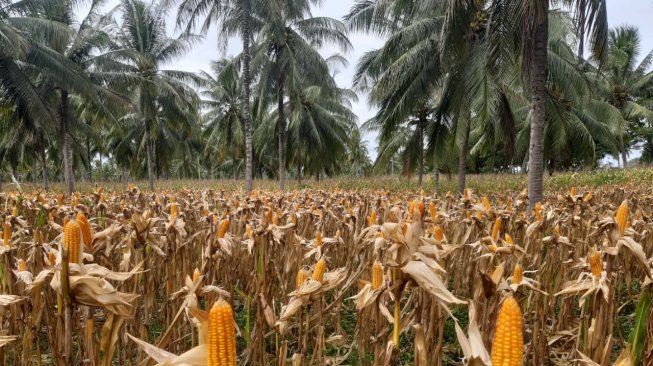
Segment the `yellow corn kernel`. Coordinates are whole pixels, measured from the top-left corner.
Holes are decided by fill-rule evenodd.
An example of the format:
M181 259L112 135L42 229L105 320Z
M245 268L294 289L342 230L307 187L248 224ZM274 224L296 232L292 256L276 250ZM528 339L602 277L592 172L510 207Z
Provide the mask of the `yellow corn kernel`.
M505 233L504 236L504 240L506 244L506 246L510 246L514 245L514 242L512 236L507 233Z
M304 283L308 278L308 273L306 270L302 269L301 269L297 272L296 279L296 288L299 289Z
M50 265L53 266L56 264L56 254L55 256L54 252L48 252L47 255L48 260Z
M517 263L514 268L512 280L512 284L517 285L521 283L523 279L523 268L521 264Z
M493 241L496 241L498 239L498 235L501 229L502 223L502 221L500 217L497 217L497 218L492 228L491 237Z
M475 216L477 216L475 217L479 220L482 220L483 218L483 213L482 215L481 211L477 211Z
M321 247L323 243L321 230L316 232L315 243L315 247Z
M615 215L615 220L618 226L620 234L623 236L628 225L629 206L627 200L624 200L618 208Z
M12 215L13 217L17 217L18 215L18 211L17 206L14 206L12 210Z
M572 186L570 189L570 190L569 194L574 197L577 195L577 190L575 186Z
M5 247L11 247L11 243L12 229L11 223L9 221L5 221L4 225L3 236L3 243Z
M383 268L380 262L378 260L374 262L372 270L372 287L373 289L377 289L381 287L383 283Z
M583 200L584 202L588 202L592 199L593 195L592 191L588 191L590 192L587 192L583 198Z
M176 203L174 202L173 201L170 205L170 216L173 217L177 217L178 213L178 207Z
M219 299L213 306L209 312L208 327L207 352L207 366L236 366L236 343L235 324L233 316L233 311L230 305L222 299Z
M495 253L497 250L498 249L496 245L495 244L491 244L488 246L488 250L492 253Z
M435 226L434 230L433 228L435 239L438 241L442 241L444 238L444 233L441 227L439 226Z
M65 227L69 222L70 220L67 215L66 217L64 217L63 222L63 226L65 229Z
M504 300L499 311L496 323L496 329L491 354L492 364L496 366L523 366L523 323L522 314L519 305L514 297L510 296Z
M600 252L593 249L591 249L590 253L589 253L587 258L588 264L592 273L595 278L600 278L603 270L603 266Z
M543 220L542 205L540 202L537 202L534 209L534 214L536 221L540 221L541 222Z
M321 282L323 279L324 274L326 271L326 262L324 258L321 258L316 264L312 275L312 279Z
M487 212L491 210L491 205L489 200L487 196L483 196L482 198L482 202L483 206Z
M429 209L428 207L430 218L434 221L436 221L437 217L437 210L436 205L432 202L430 203L429 204Z
M81 232L79 224L75 221L70 221L65 225L64 230L64 234L63 239L64 249L68 251L68 263L81 263Z
M26 271L26 264L24 260L22 259L17 259L17 268L18 272L22 272Z
M201 274L199 270L200 269L195 268L192 277L192 282L194 283L200 278Z
M368 226L372 226L376 224L377 218L377 216L376 211L373 210L370 214L367 219L367 222Z
M85 215L81 212L79 212L76 217L76 221L77 221L80 227L82 234L83 241L86 248L91 249L92 237L90 229L90 225Z
M229 219L225 219L221 221L216 235L217 238L224 238L225 235L229 227L230 221Z
M423 201L419 201L417 204L417 208L419 213L420 213L420 219L424 219L425 210L425 206Z

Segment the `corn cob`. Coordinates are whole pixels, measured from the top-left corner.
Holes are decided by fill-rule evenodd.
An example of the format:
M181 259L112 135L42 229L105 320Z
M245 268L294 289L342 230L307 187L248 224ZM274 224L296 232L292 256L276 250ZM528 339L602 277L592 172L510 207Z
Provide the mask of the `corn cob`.
M201 274L199 270L200 269L195 268L192 277L192 282L194 283L200 278Z
M3 243L5 247L11 247L11 243L12 229L11 223L9 221L5 221L4 225L3 236Z
M588 191L590 192L587 192L583 198L583 202L588 202L592 199L593 195L592 191Z
M588 255L588 264L592 273L595 278L600 278L603 270L603 267L600 252L596 251L597 250L592 249Z
M17 217L18 215L18 210L17 206L14 206L12 210L12 215L13 217Z
M510 246L514 245L514 242L512 236L507 233L505 233L504 236L504 240L506 244L506 246Z
M315 247L321 247L323 243L321 230L316 232L315 243Z
M372 211L369 216L368 215L367 222L368 226L372 226L376 224L377 218L377 216L376 211Z
M233 312L230 305L222 299L219 299L213 306L210 311L209 316L207 351L207 366L236 366L235 330L235 325L233 317Z
M373 289L377 289L381 287L383 283L383 268L380 262L378 260L374 262L372 270L372 287Z
M430 203L429 204L429 209L428 207L430 218L434 221L436 221L437 217L437 209L434 203L432 202Z
M302 269L301 269L297 272L296 279L296 288L299 289L304 283L308 278L308 274L306 270Z
M489 200L487 196L483 196L482 198L482 202L483 206L487 212L491 210L491 205Z
M515 298L511 296L506 298L501 306L497 319L496 328L492 349L491 357L493 366L523 366L523 322L521 310Z
M26 271L26 264L24 260L22 259L17 259L17 268L18 272L21 272Z
M522 282L523 278L523 269L522 265L518 263L519 264L516 264L513 272L512 283L512 284L517 285L518 285Z
M435 238L438 241L442 241L444 238L444 233L441 227L439 226L435 226L434 231L433 229Z
M498 235L501 229L502 221L500 217L497 217L492 229L491 236L492 240L495 241L498 239Z
M615 220L618 226L621 236L623 236L628 225L629 206L627 200L624 200L618 208L615 215Z
M540 202L537 202L534 209L534 214L536 221L540 221L540 223L543 219L542 206Z
M225 235L229 227L230 221L229 219L225 219L220 222L219 228L216 235L217 238L224 238Z
M326 270L326 262L324 258L321 258L317 263L315 267L312 275L312 279L321 282L323 279L324 274Z
M90 229L90 225L85 215L81 212L79 212L76 217L76 219L80 227L82 233L82 237L85 245L87 249L90 249L92 241L92 237Z
M64 230L63 242L65 251L68 251L68 263L81 263L81 232L79 224L75 221L70 221L65 225Z
M577 190L575 186L573 186L570 188L570 192L569 194L574 197L577 195Z
M170 216L176 218L178 214L178 207L176 203L174 202L172 202L170 206Z

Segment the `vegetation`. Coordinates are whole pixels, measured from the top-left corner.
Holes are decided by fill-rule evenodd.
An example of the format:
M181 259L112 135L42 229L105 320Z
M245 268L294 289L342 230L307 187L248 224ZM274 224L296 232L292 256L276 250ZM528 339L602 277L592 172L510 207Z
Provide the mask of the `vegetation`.
M605 0L488 0L484 1L352 0L344 19L315 16L320 0L122 0L110 11L103 0L0 0L0 365L288 365L534 365L573 364L630 366L653 364L653 229L650 169L630 167L629 152L638 151L641 165L653 161L653 51L642 55L639 30L631 25L608 29ZM183 71L178 62L214 29L222 47L233 37L242 37L242 52L207 62L207 70ZM383 41L382 46L350 61L350 32L364 32ZM368 121L358 121L353 105L362 94L377 111ZM351 62L356 64L352 85L339 85L334 76ZM370 131L377 135L376 156L372 162L363 136ZM613 157L623 169L596 170L605 156Z

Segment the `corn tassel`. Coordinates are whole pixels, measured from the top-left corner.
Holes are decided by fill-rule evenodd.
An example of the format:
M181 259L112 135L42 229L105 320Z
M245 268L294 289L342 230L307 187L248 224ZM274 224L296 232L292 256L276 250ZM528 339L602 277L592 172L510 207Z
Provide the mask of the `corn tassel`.
M230 305L222 299L219 299L213 306L209 312L209 316L207 354L207 366L236 366L236 353L235 324L233 316L233 311Z
M322 282L324 274L326 270L326 262L324 258L321 258L317 263L315 267L312 275L312 279L317 281Z
M491 358L494 366L523 366L523 323L522 314L519 305L513 296L506 298L501 306L497 319L495 336L493 342Z

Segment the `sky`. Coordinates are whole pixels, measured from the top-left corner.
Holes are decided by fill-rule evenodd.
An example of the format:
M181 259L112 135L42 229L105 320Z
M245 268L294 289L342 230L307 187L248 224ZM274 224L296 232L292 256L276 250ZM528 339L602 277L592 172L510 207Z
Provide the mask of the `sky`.
M653 49L653 24L650 20L653 13L653 0L607 0L609 26L614 27L628 24L639 28L642 41L642 53L646 54ZM167 68L184 70L194 72L207 69L211 61L224 56L232 56L238 54L242 49L241 39L233 39L229 41L227 49L221 53L218 49L217 32L215 28L210 30L202 42L184 57L174 63L166 66ZM352 86L352 80L357 61L367 51L378 48L384 43L378 36L361 33L354 33L349 35L353 48L346 56L350 65L337 71L335 78L340 87L348 88ZM325 16L340 19L348 12L355 0L331 0L323 2L322 6L313 10L313 16ZM367 102L366 95L359 95L359 100L353 104L353 111L358 117L359 125L373 116L376 111ZM366 133L364 137L371 159L376 158L376 142L374 133ZM175 34L174 14L169 14L168 26L171 36ZM321 50L325 57L333 54L334 48ZM118 0L110 0L109 3L117 4Z

